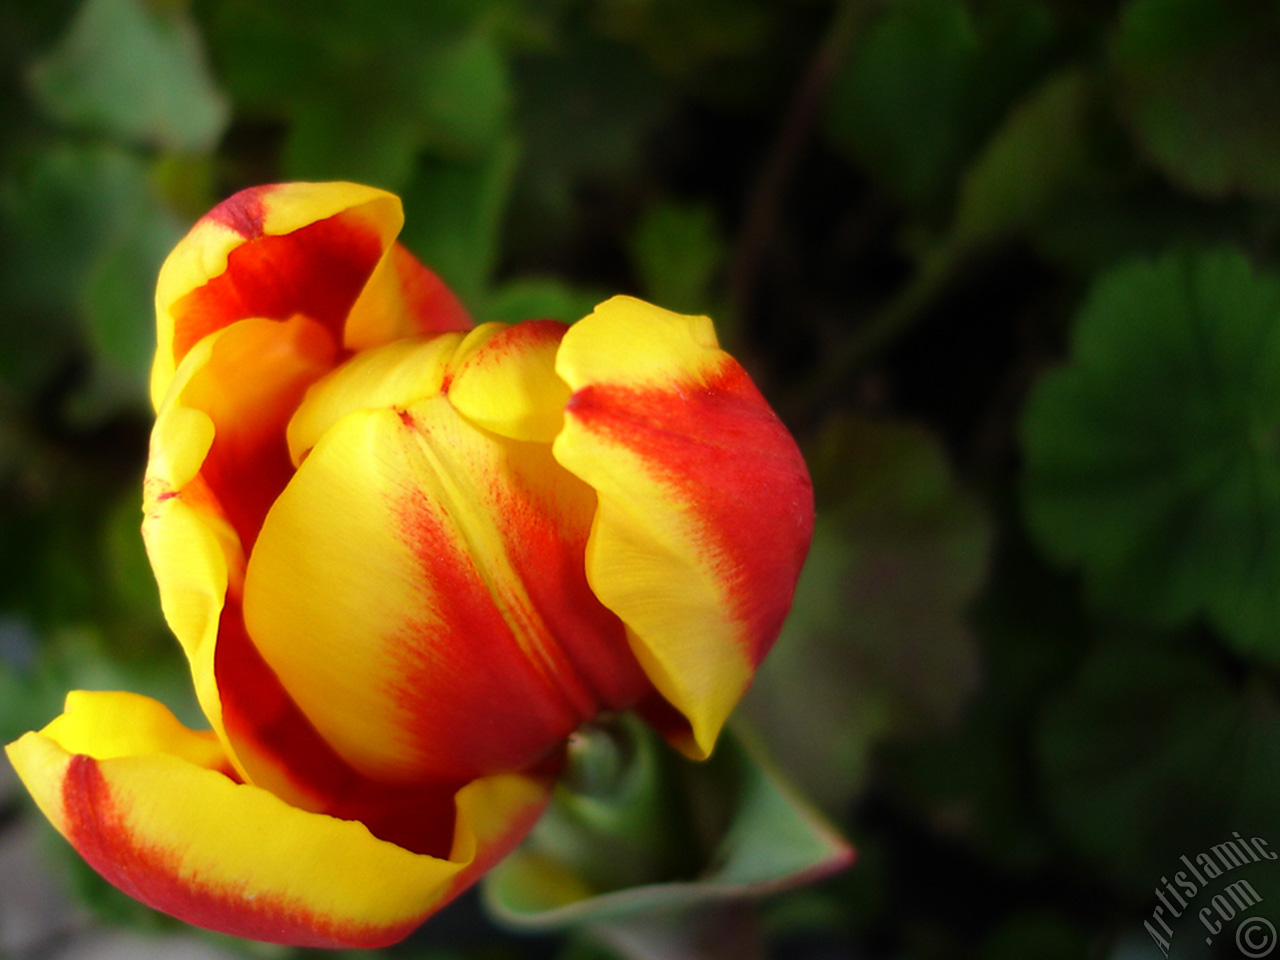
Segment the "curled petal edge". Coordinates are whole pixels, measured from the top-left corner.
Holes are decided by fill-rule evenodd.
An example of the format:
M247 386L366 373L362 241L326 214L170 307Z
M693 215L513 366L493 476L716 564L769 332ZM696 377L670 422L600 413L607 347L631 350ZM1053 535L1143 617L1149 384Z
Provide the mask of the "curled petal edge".
M276 320L298 312L308 313L297 293L310 285L320 289L334 277L321 273L310 284L304 283L309 264L318 261L314 243L303 246L281 239L336 217L324 242L330 268L339 262L354 271L349 280L356 288L341 290L350 307L378 263L390 249L404 222L400 199L384 191L347 182L275 184L243 190L203 216L173 250L161 268L156 291L157 349L151 377L151 400L158 409L189 346L231 322L253 316L269 316L268 305L279 310L283 302L299 299ZM192 316L184 298L219 278L227 278L235 251L245 251L267 238L271 252L253 258L256 262L242 265L247 275L237 278L221 292L239 306L220 319Z
M586 553L587 575L596 596L626 624L632 650L655 687L687 724L672 723L664 704L652 705L671 744L696 760L708 757L724 724L781 629L810 542L814 513L812 489L803 459L793 439L739 364L719 348L709 318L680 315L621 295L604 302L565 333L556 357L556 372L573 392L552 450L559 463L597 491L599 504Z
M442 859L416 854L374 837L362 823L309 813L290 806L263 789L235 781L216 737L184 728L161 703L132 693L69 693L65 713L40 732L29 733L5 748L14 768L53 825L101 875L134 898L194 925L253 939L296 946L370 948L397 942L476 879L521 840L542 812L551 791L547 781L519 775L499 775L474 781L456 794L457 821L450 857Z

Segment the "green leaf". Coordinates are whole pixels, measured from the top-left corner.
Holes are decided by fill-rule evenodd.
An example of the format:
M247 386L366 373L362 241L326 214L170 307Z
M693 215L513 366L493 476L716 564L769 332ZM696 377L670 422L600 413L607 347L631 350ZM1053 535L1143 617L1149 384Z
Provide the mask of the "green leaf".
M1048 912L1029 912L1016 914L1004 922L984 940L977 960L1024 960L1030 956L1039 960L1073 960L1090 955L1088 938L1082 930L1073 926L1060 915Z
M149 182L129 215L98 256L87 281L84 300L84 314L95 355L99 385L114 384L120 403L145 407L148 402L147 384L155 347L153 311L155 283L161 264L189 227L162 206ZM120 404L104 404L100 393L88 406L90 419L117 408Z
M555 277L523 277L508 281L498 288L485 303L479 315L485 320L495 320L514 323L529 319L552 319L570 323L589 315L596 305L608 298L608 293L577 288Z
M209 72L198 33L185 5L152 3L141 0L86 0L59 46L33 66L30 78L35 98L51 117L61 122L108 133L119 138L174 151L197 152L211 150L222 136L229 118L229 105Z
M716 223L714 211L707 204L681 204L673 202L660 202L651 208L637 226L630 243L631 258L645 296L668 309L683 313L705 313L711 310L712 284L726 257L726 244Z
M144 404L146 382L154 340L154 282L161 262L186 229L186 223L167 209L147 165L133 154L115 148L58 146L39 155L29 169L13 172L0 189L0 280L13 308L0 318L7 349L0 352L0 377L39 380L41 365L55 361L82 336L93 350L92 402L80 401L87 419L108 415L123 406ZM81 331L67 324L67 318L80 320Z
M906 202L919 207L934 206L952 193L956 173L1025 83L1036 74L1054 29L1041 2L998 2L987 5L977 19L962 0L898 0L869 25L833 83L825 114L825 128L830 139Z
M730 731L723 736L712 758L699 765L678 757L668 747L658 746L676 766L686 802L716 798L712 806L723 808L723 822L714 832L707 856L692 873L618 889L600 889L567 851L575 848L560 837L572 817L545 817L523 845L485 878L484 901L495 919L518 930L543 930L636 917L669 917L699 908L766 894L824 875L850 862L851 849L818 814L807 806L760 755ZM671 800L675 787L670 781L656 780L659 799ZM624 808L618 835L634 837L634 824ZM675 835L695 829L695 824L687 824ZM590 855L592 847L576 846Z
M1165 627L1204 614L1236 650L1280 663L1280 357L1280 277L1256 274L1238 251L1178 253L1117 268L1098 282L1076 321L1070 363L1045 377L1031 398L1022 430L1027 459L1025 502L1028 521L1042 548L1058 562L1081 566L1090 598L1098 604Z
M493 147L507 131L507 119L512 97L505 56L494 39L482 30L477 30L442 47L431 60L431 69L424 74L418 94L418 101L429 144L436 150L462 155L470 155Z
M365 5L347 0L261 4L228 0L216 7L211 38L225 66L228 84L242 109L287 123L283 160L285 176L294 179L353 179L400 192L412 178L417 159L424 154L460 162L480 159L492 153L508 134L512 93L506 56L489 12L493 2L424 4L390 0L372 17Z
M1036 726L1047 698L1063 687L1085 654L1092 630L1067 577L1048 567L1005 517L987 588L973 605L972 623L981 645L982 683L955 726L898 750L891 746L884 753L886 775L930 823L946 824L961 842L1009 871L1024 875L1059 863L1061 845L1046 824L1039 785L1028 770L1027 732Z
M525 57L518 65L520 104L517 119L524 148L512 239L527 246L537 259L545 259L549 235L557 239L567 231L584 185L619 185L633 175L643 161L645 140L663 114L667 93L632 49L568 29L553 50Z
M511 96L505 58L494 40L480 29L457 37L426 42L403 63L392 66L376 87L365 77L334 78L328 83L326 96L310 91L287 110L293 123L284 148L284 169L290 179L323 179L346 178L399 191L411 177L417 157L424 152L463 161L492 150L506 131Z
M812 461L820 512L813 545L787 624L746 699L745 709L790 774L829 812L843 810L862 783L871 749L884 739L914 737L954 720L977 682L977 655L964 611L986 574L990 537L987 524L974 499L956 488L944 454L931 434L913 424L846 419L832 423Z
M1051 77L1016 106L962 178L952 237L963 244L984 240L1026 227L1060 200L1069 188L1087 178L1090 159L1087 124L1092 95L1089 77L1082 69L1073 68Z
M369 101L363 97L353 97L349 103L336 96L320 101L310 101L299 104L292 113L292 123L283 148L282 162L285 179L319 181L340 179L377 186L393 191L400 190L412 175L416 160L425 143L425 136L420 123L396 105Z
M725 59L745 57L757 52L771 40L771 10L766 0L703 0L697 4L680 0L639 0L625 4L602 5L596 19L604 33L639 45L662 73L684 77Z
M1270 837L1280 825L1275 811L1280 800L1280 777L1271 761L1280 738L1280 714L1268 694L1257 688L1242 698L1214 662L1184 645L1107 638L1086 662L1070 686L1048 701L1037 735L1037 749L1048 806L1067 838L1110 880L1145 895L1161 876L1175 868L1180 853L1190 857L1230 838L1231 830Z
M1280 79L1280 14L1273 5L1237 0L1132 0L1125 9L1111 49L1125 115L1138 146L1172 181L1189 190L1214 198L1237 194L1263 199L1280 199L1280 102L1275 95Z
M1244 202L1212 203L1177 192L1163 182L1134 182L1117 178L1079 185L1070 191L1069 202L1055 204L1027 231L1039 254L1079 277L1089 279L1119 263L1141 257L1155 257L1174 246L1218 246L1265 226L1266 212L1248 207Z
M425 160L403 195L406 222L400 240L443 279L473 310L484 303L499 251L499 232L518 157L517 144L511 139L501 142L492 154L478 161Z

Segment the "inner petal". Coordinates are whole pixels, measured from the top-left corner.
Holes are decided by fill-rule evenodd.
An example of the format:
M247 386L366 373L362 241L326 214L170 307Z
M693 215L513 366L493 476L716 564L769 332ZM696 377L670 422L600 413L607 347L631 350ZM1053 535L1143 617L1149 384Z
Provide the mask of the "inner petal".
M391 781L468 779L494 772L529 769L550 755L571 731L602 708L625 708L651 689L629 650L621 623L595 600L586 585L583 558L595 494L556 464L547 445L505 440L466 423L441 396L398 410L363 410L344 417L321 438L272 509L250 560L245 589L246 621L253 641L309 719L343 757L368 776Z

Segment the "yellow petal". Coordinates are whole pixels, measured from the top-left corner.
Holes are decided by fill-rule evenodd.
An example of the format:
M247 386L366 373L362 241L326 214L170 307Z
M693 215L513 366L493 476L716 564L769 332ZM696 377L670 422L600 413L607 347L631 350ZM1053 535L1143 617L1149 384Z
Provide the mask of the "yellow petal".
M627 624L635 654L662 695L688 719L694 744L676 742L695 756L705 756L774 639L786 614L811 535L813 508L808 474L795 443L738 364L718 347L708 318L681 316L628 297L615 297L568 331L557 356L557 371L574 391L554 450L558 461L597 490L599 507L587 553L588 577L597 596Z
M472 422L503 436L519 440L551 442L563 426L563 411L570 394L568 386L555 372L555 355L567 326L555 321L527 321L511 326L494 323L480 326L468 336L452 362L448 396L454 407Z
M362 823L299 811L258 787L236 783L220 771L216 740L184 728L157 702L130 694L75 693L69 696L65 714L39 733L30 733L6 748L15 769L49 819L97 871L131 896L188 922L235 935L293 945L375 947L398 941L518 842L544 806L548 787L536 779L513 776L495 777L468 785L457 796L453 845L447 860L416 854L374 837Z
M244 776L259 782L275 777L275 764L255 755L251 744L228 735L217 676L217 648L227 602L237 603L243 584L246 548L251 546L266 510L292 473L284 438L285 424L306 387L330 366L334 348L326 333L315 322L299 317L283 323L260 319L241 321L202 340L187 355L160 410L153 433L145 490L143 535L158 584L165 616L187 655L200 705Z
M404 247L396 243L387 250L350 312L344 331L344 347L352 351L365 351L406 337L470 329L471 321L464 307L438 276L418 262Z
M364 410L349 414L324 433L270 512L250 560L245 585L245 614L251 638L311 722L349 763L371 778L402 782L424 778L461 779L535 765L559 747L570 732L604 706L626 707L649 688L625 642L621 625L590 593L581 561L595 503L591 490L555 464L548 445L505 440L471 426L440 396L397 410Z
M342 343L345 318L404 223L399 199L383 191L347 183L295 183L254 188L235 195L202 218L167 258L160 272L156 294L157 350L152 372L151 397L157 409L186 353L204 337L239 320L255 317L283 320L300 313L326 326L337 345Z
M328 429L348 414L362 410L401 408L440 394L451 358L464 337L459 333L447 333L431 337L420 336L404 339L358 354L311 387L288 425L287 434L292 462L297 465Z

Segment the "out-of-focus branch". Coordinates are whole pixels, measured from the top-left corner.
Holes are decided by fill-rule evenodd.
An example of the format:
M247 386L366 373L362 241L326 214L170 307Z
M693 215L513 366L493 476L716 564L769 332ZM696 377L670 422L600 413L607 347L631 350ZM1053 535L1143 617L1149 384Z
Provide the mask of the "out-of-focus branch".
M781 204L833 78L866 16L875 5L876 0L842 0L837 7L828 30L812 58L801 82L794 95L777 136L763 164L752 191L729 270L727 290L733 316L740 319L746 315L760 261L769 243Z

